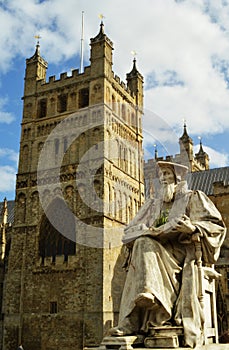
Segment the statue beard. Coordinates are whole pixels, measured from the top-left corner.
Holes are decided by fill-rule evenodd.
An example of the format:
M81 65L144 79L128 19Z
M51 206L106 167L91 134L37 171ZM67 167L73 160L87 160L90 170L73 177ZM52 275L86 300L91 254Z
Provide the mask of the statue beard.
M172 201L174 197L175 191L175 187L176 187L175 183L170 183L172 184L162 184L161 193L161 198L162 198L164 202L168 203Z

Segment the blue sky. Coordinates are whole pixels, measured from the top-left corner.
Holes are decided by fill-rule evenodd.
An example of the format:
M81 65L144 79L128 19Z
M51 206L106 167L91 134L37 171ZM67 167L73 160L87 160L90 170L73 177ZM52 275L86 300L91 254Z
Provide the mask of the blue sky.
M154 144L157 144L159 156L174 154L179 151L178 140L182 133L184 120L186 120L188 131L194 142L194 152L198 151L199 137L201 136L205 152L210 153L210 167L228 166L229 160L229 35L229 3L225 0L141 0L112 0L100 0L94 1L84 0L0 0L0 202L5 196L9 199L14 199L15 176L17 169L20 135L20 126L22 115L22 102L25 65L25 60L34 53L36 42L35 35L40 34L41 54L49 63L47 76L56 75L79 67L79 60L81 29L81 15L84 10L85 28L84 39L84 66L89 65L90 38L96 35L99 29L99 13L104 15L105 31L114 44L114 71L124 82L127 73L131 70L133 57L131 51L137 51L137 67L144 77L146 114L143 119L145 156L149 158L154 156ZM152 123L151 112L168 127L162 134L159 126Z

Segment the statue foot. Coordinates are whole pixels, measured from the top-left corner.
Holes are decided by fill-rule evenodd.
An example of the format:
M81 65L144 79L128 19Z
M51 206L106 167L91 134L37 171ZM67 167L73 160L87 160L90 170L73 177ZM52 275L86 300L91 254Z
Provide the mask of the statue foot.
M109 335L114 336L120 336L131 335L134 333L126 328L122 327L113 327L115 328L111 328L109 331Z
M143 308L146 308L151 309L155 304L156 303L154 295L150 294L152 293L142 293L138 294L137 299L136 297L135 302L136 306Z

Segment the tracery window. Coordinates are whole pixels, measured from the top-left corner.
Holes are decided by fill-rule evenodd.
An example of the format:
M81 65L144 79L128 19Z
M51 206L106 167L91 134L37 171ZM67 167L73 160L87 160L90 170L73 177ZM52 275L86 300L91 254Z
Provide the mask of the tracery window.
M56 256L60 256L63 255L63 261L68 261L68 255L75 255L75 251L76 247L75 240L76 236L75 233L75 229L74 216L70 215L66 205L62 199L56 198L49 206L47 210L47 216L44 214L40 227L39 246L39 254L44 262L44 257L52 257L52 261L54 264L56 260ZM52 218L52 222L54 222L56 227L49 221L48 217Z

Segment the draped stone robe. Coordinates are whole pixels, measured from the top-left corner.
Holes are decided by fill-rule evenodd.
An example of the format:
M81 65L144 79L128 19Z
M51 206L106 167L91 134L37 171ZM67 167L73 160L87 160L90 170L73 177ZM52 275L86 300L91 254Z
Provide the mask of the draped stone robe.
M170 320L177 325L182 325L184 329L184 337L185 345L193 347L203 342L203 329L204 315L198 299L198 288L197 267L195 261L195 248L190 235L182 233L177 231L174 219L187 215L201 237L201 243L203 255L203 263L214 264L219 257L220 249L226 234L226 229L219 212L207 196L202 191L186 191L179 193L170 207L167 222L161 226L159 235L149 231L148 228L153 226L163 210L163 203L158 199L148 199L125 231L123 242L128 243L134 241L131 257L128 263L128 270L120 307L119 326L127 327L135 332L143 331L147 332L149 327L162 325ZM134 302L138 293L148 292L153 294L158 301L152 309L139 309Z

